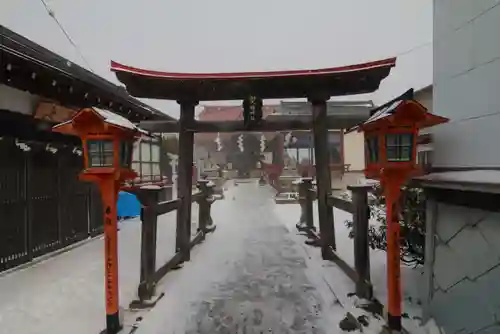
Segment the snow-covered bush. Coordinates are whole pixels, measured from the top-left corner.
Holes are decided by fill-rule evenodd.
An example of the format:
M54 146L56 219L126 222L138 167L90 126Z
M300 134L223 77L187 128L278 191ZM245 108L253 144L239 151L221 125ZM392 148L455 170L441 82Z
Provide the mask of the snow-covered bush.
M403 187L401 194L401 210L399 223L401 227L401 258L404 263L417 266L424 263L425 231L425 197L422 188L407 187ZM373 196L369 196L370 215L369 236L370 247L374 249L387 250L387 245L386 233L387 229L386 219L385 200L382 189L379 185L374 185ZM353 223L351 219L345 222L350 231L349 236L353 239Z

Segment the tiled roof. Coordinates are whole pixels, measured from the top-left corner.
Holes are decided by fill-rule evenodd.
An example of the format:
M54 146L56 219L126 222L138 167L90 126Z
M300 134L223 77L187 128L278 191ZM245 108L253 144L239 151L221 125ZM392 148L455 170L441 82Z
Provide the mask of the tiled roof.
M361 124L353 127L347 130L347 133L358 130L361 126L378 120L384 118L388 117L394 114L394 113L403 102L407 100L413 100L414 90L410 88L409 90L392 100L370 111L371 115L369 119Z

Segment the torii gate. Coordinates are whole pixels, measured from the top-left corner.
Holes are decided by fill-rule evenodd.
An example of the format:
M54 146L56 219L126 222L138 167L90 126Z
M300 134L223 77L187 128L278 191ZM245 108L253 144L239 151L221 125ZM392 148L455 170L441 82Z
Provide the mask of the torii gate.
M176 242L176 248L188 254L184 260L189 260L189 251L188 242L190 234L191 201L193 149L194 132L234 132L255 131L264 132L302 130L313 130L314 135L318 204L322 254L323 259L329 259L329 246L336 250L333 220L333 213L326 203L331 190L331 179L327 146L328 129L345 129L365 121L367 117L343 117L327 116L326 102L333 96L342 96L375 92L379 87L381 81L389 75L391 69L396 63L396 57L382 60L342 67L308 70L226 73L174 73L142 69L111 62L111 70L115 72L118 79L125 84L128 92L135 97L174 100L180 104L180 121L140 121L140 127L155 133L179 132L179 148L178 197L183 199L177 215L177 229L183 232ZM256 119L249 123L244 121L230 121L212 122L195 120L195 106L201 101L244 100L244 108L248 107L249 100L261 106L263 99L285 99L287 98L307 98L312 107L312 118L307 120L279 121Z

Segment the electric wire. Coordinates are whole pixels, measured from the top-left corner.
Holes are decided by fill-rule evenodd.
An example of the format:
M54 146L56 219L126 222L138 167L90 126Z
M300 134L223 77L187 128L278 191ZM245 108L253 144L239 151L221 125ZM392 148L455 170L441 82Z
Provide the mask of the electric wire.
M71 37L60 21L56 18L55 13L50 7L45 0L40 0L45 9L47 13L56 23L61 31L69 42L74 48L82 60L90 70L90 71L94 72L94 71L76 43Z

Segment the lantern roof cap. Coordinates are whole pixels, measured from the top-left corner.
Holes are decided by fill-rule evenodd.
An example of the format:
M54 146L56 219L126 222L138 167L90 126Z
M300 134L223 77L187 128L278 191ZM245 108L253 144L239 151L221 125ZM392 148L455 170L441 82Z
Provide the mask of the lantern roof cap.
M73 127L74 121L80 118L84 115L91 113L99 118L104 122L125 130L132 131L136 132L142 135L151 136L148 132L136 126L132 122L125 118L121 116L107 110L94 107L90 108L84 108L79 111L72 119L61 123L54 126L53 129L55 131L66 132L66 128ZM67 129L68 131L72 131L71 129Z
M369 128L371 129L381 122L388 123L395 121L396 116L410 120L419 128L424 128L447 122L447 118L435 115L429 112L424 106L414 99L414 89L409 89L409 90L392 100L370 111L371 116L368 120L348 130L347 132L367 130ZM410 104L411 108L404 108Z

